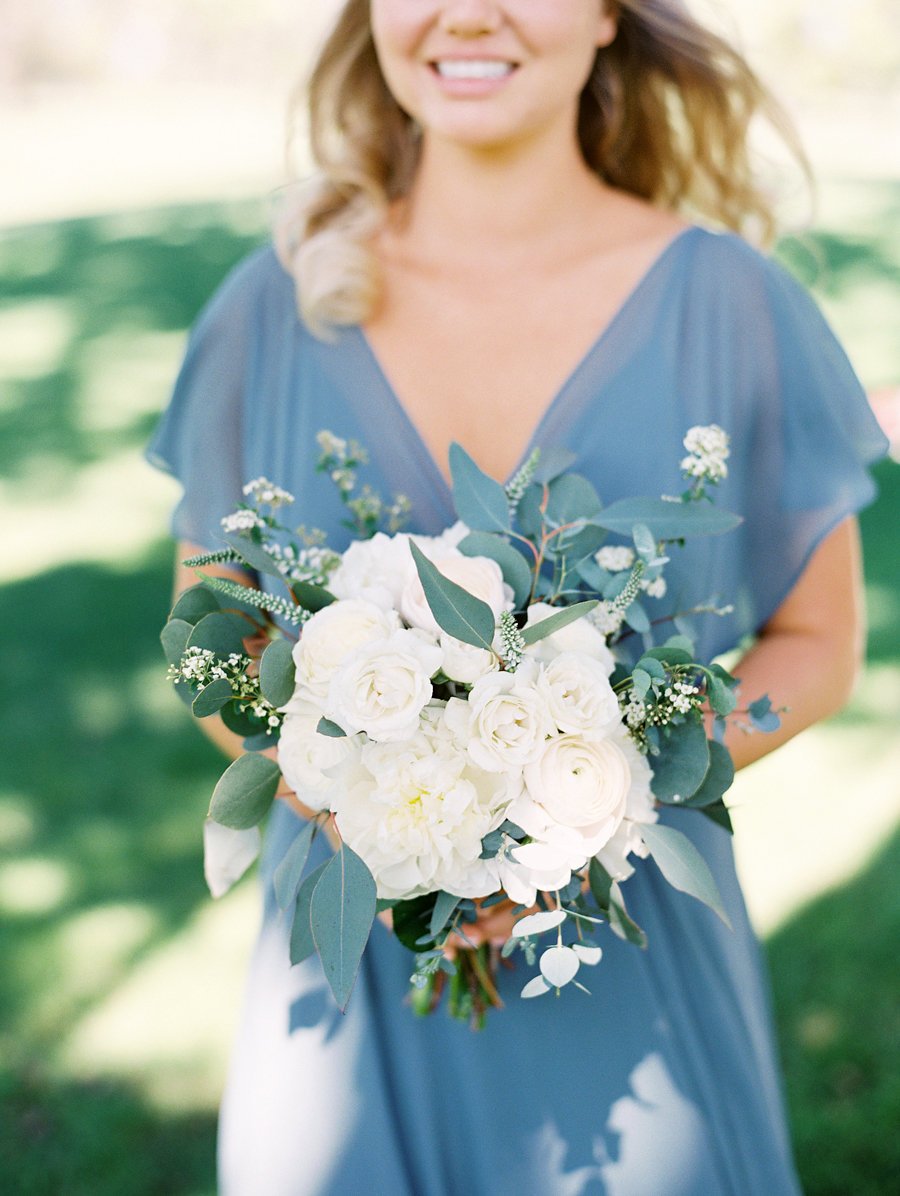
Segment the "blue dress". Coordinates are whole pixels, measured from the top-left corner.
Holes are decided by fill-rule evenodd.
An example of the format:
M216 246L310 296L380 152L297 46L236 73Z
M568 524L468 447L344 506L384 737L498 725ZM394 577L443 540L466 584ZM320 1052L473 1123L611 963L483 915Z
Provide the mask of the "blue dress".
M624 885L629 908L650 937L645 953L600 930L605 959L590 975L591 998L568 987L557 1000L521 1001L522 967L500 974L505 1005L478 1034L440 1014L418 1020L404 1004L410 957L377 922L346 1017L335 1012L316 960L289 967L286 925L271 896L271 875L301 823L280 804L269 821L262 870L265 910L221 1114L219 1160L223 1196L576 1196L791 1196L799 1191L786 1130L764 970L736 877L730 837L696 811L667 812L666 818L692 836L713 868L734 929L729 931L701 904L670 889L650 862ZM761 627L786 596L822 536L874 496L865 468L886 446L846 358L810 297L785 271L734 236L690 227L668 245L550 403L527 446L565 444L607 503L625 495L679 493L681 438L691 425L717 422L733 436L730 472L716 501L745 516L737 534L697 541L673 555L666 608L721 595L734 604L733 614L699 624L700 652L712 657ZM179 477L185 490L173 520L175 535L209 547L219 544L218 520L239 502L241 482L263 474L295 493L297 520L323 528L336 548L348 543L339 502L327 480L314 472L316 432L323 428L361 440L371 451L370 482L385 494L404 491L413 502L413 530L435 534L454 519L449 489L357 327L345 329L332 344L316 340L297 318L292 282L266 247L237 266L196 323L172 401L148 451L150 461Z

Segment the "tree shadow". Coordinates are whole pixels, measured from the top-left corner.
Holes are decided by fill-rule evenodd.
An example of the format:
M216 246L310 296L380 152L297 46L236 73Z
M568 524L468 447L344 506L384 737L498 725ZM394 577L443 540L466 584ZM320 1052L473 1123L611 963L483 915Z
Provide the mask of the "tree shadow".
M897 979L897 944L900 939L900 891L895 883L900 867L900 836L898 832L857 878L810 904L770 938L767 944L795 1147L805 1192L810 1196L880 1196L895 1189L900 1169L900 1139L894 1130L900 1122L900 1089L897 1045L900 1041L900 1004Z

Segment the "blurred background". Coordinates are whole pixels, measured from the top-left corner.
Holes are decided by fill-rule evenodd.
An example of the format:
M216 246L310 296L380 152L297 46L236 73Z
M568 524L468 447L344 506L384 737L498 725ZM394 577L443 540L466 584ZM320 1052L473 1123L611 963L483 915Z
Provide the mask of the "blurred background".
M215 1112L259 908L252 881L213 905L202 882L200 823L221 764L169 689L156 636L169 604L172 551L166 524L177 487L142 464L140 454L175 374L189 324L231 264L266 237L272 193L282 181L286 100L335 5L320 0L0 0L0 227L0 487L5 515L0 571L0 616L7 681L0 695L0 1173L4 1192L75 1196L213 1196ZM863 517L870 624L868 671L847 711L741 775L733 797L741 869L754 919L768 951L794 1137L805 1190L819 1196L867 1196L894 1191L900 1168L900 1069L891 1054L900 1038L895 955L900 922L898 810L900 806L900 582L897 547L900 469L888 460L876 469L882 497ZM798 121L820 179L819 199L808 228L784 238L778 252L821 301L887 422L900 372L900 10L892 0L723 0L693 5L740 41Z

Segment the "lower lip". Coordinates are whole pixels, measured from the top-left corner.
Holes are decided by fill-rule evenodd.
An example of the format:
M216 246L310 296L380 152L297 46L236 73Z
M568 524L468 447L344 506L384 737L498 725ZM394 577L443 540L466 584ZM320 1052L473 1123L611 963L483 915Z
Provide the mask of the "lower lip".
M447 95L464 98L475 98L492 95L501 90L510 80L516 72L517 67L502 76L481 78L454 78L443 76L433 67L428 67L429 71L438 84L442 92Z

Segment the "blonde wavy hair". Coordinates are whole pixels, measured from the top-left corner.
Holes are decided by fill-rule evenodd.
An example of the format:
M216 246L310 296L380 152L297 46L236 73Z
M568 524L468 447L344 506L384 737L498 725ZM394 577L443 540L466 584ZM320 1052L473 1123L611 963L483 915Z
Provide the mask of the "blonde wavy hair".
M614 42L599 51L580 99L577 134L586 164L607 184L664 207L768 242L777 226L771 199L755 175L748 140L751 121L759 114L773 126L809 180L808 163L787 115L738 51L691 16L679 0L609 0L619 25ZM282 260L297 282L299 312L310 328L325 336L330 326L363 323L374 311L380 296L380 276L371 241L386 219L390 205L408 191L417 167L419 139L413 122L394 100L380 69L370 27L369 0L347 0L315 63L307 85L293 99L293 117L305 106L311 152L317 171L276 220L276 242Z

